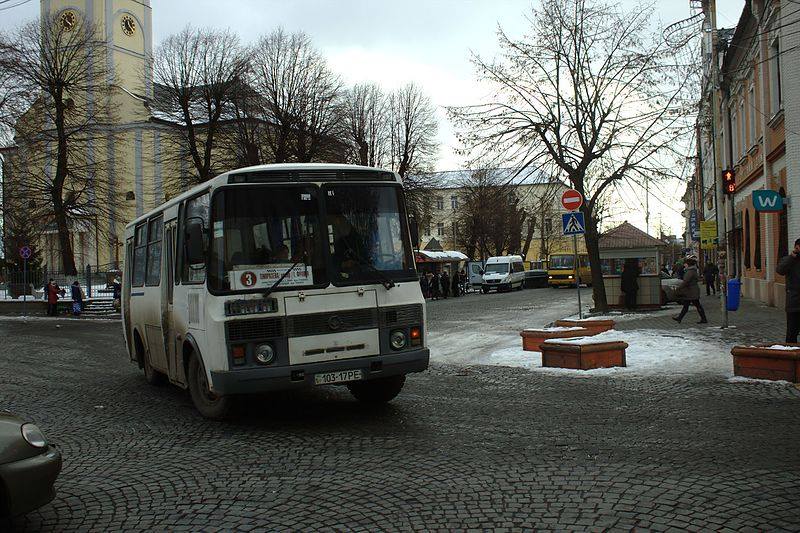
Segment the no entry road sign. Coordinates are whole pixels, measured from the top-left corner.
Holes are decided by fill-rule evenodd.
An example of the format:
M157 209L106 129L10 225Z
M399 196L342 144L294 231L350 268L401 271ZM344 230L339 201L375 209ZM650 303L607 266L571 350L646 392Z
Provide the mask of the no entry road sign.
M571 235L573 236L585 234L584 214L580 212L562 213L562 225L563 235L567 236Z
M563 193L561 198L561 202L564 208L569 211L573 211L577 210L582 206L583 202L583 196L576 190L572 189L568 189Z

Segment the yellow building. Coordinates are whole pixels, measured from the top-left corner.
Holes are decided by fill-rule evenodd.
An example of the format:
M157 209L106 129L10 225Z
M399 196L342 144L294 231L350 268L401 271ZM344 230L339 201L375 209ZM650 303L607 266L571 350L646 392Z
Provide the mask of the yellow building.
M103 180L106 198L98 197L96 201L107 206L102 217L88 214L85 221L74 223L70 226L76 266L79 270L88 265L114 266L122 263L121 243L126 223L163 202L169 193L164 175L185 177L188 171L187 165L178 163L176 157L165 157L163 150L172 129L169 125L153 121L148 102L152 101L154 87L152 75L153 42L152 31L152 12L149 0L41 0L41 20L53 19L67 26L81 20L91 21L102 43L111 102L110 108L114 110L114 123L108 129L107 138L93 140L87 147L86 159L103 162L97 180ZM55 229L46 227L38 245L44 264L57 269L61 263L58 234ZM19 149L5 152L4 179L13 181L26 155ZM43 159L45 168L39 170L46 175L52 175L55 158L47 154ZM87 106L92 106L97 95L86 94ZM163 168L170 165L178 168Z

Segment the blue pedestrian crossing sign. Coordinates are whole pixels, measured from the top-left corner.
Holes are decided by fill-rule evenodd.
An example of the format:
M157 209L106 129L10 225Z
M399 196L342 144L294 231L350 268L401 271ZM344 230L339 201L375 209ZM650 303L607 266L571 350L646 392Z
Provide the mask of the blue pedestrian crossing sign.
M584 213L580 212L562 213L562 227L564 236L581 235L585 233Z

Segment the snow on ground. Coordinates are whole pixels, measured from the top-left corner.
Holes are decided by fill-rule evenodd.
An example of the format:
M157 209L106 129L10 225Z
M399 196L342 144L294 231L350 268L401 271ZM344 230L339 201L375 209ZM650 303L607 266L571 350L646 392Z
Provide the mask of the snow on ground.
M593 340L615 340L627 342L629 346L626 351L627 367L600 369L585 371L566 369L542 368L541 363L541 353L524 351L519 335L486 332L473 332L467 335L447 335L447 339L439 339L431 345L432 360L460 364L497 365L524 368L535 372L562 373L583 377L602 376L651 376L655 375L674 376L703 374L730 378L733 372L730 340L725 339L722 332L705 328L687 328L675 333L649 329L630 331L611 330L594 336ZM437 349L439 344L448 346L447 352L475 353L479 347L485 348L480 354L468 359L461 357L443 357L441 351Z

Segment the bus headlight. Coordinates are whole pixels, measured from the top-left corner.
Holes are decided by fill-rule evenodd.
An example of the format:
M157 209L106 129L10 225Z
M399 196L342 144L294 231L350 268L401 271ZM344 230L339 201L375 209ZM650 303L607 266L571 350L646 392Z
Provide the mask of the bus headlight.
M270 344L262 344L257 347L255 356L257 361L262 364L267 364L271 363L274 359L275 354L274 349Z
M573 279L573 277L574 276L570 275L569 274L568 279Z
M399 350L403 349L406 345L406 334L401 330L394 330L390 335L390 344L393 350Z

